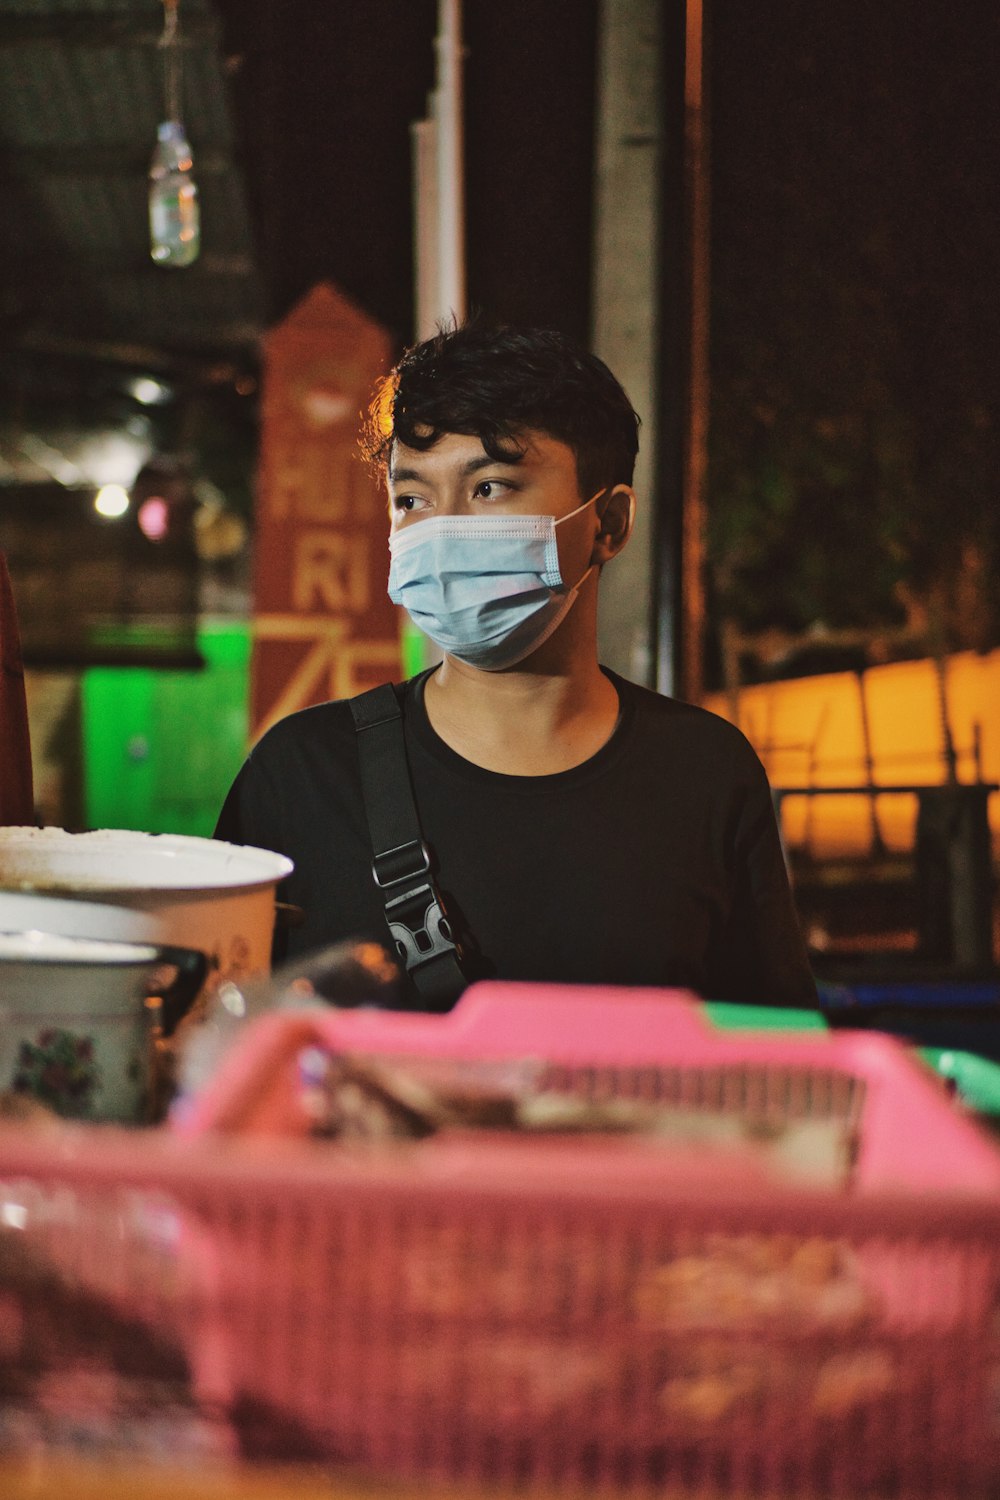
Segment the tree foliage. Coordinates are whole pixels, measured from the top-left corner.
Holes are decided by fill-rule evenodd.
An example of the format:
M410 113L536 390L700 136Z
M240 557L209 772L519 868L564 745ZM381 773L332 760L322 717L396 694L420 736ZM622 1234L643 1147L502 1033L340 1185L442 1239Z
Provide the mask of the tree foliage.
M869 629L936 621L948 644L981 647L996 643L997 475L1000 471L996 360L998 320L993 271L998 156L988 57L1000 31L996 11L976 2L955 12L939 0L917 8L896 0L850 12L780 0L761 0L753 6L716 8L713 84L713 308L709 569L716 610L746 631L824 626Z

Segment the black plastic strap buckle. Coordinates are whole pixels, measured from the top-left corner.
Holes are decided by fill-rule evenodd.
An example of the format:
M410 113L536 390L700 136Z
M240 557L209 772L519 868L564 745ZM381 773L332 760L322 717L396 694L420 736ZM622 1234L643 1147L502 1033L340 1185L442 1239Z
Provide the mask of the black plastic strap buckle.
M408 971L412 972L421 966L449 952L457 958L457 950L448 920L438 895L430 882L426 881L416 887L386 901L385 910L390 931Z

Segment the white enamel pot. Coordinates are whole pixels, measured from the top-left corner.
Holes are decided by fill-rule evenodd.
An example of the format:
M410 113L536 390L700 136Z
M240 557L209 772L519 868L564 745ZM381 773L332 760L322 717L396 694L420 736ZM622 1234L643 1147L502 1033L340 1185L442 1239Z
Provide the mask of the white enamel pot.
M202 955L206 976L199 990L202 1000L227 979L238 983L269 971L277 884L292 871L291 861L270 851L188 836L108 830L74 834L62 829L0 828L0 931L22 931L30 927L71 936L166 945ZM182 998L173 1009L189 1003Z
M0 1089L31 1097L61 1115L76 1119L138 1123L147 1117L152 1081L151 1017L145 1000L160 965L169 961L175 951L150 944L124 943L32 931L0 933Z

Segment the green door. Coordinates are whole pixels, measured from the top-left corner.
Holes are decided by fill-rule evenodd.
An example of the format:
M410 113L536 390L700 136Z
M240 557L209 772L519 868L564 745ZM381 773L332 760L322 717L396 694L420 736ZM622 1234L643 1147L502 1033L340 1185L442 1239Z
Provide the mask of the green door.
M249 626L229 622L201 626L197 643L206 665L198 671L133 668L90 668L83 675L83 731L85 811L88 826L210 836L224 796L245 755L248 730Z

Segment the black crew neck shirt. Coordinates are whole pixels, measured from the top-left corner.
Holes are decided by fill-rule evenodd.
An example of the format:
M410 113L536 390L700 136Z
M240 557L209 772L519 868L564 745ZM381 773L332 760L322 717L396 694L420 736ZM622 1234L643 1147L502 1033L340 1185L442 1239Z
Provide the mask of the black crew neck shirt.
M813 1007L817 995L791 899L767 779L757 756L740 731L718 716L652 692L606 671L619 695L620 719L608 742L582 765L549 776L512 776L480 768L454 752L432 729L423 704L424 672L401 688L411 781L426 841L433 851L439 888L474 938L484 978L691 988L706 998ZM362 795L355 728L347 699L308 708L276 724L251 752L228 795L216 836L284 853L296 866L280 894L305 912L304 924L282 935L276 957L300 955L343 939L360 938L392 946L371 869L372 852Z

